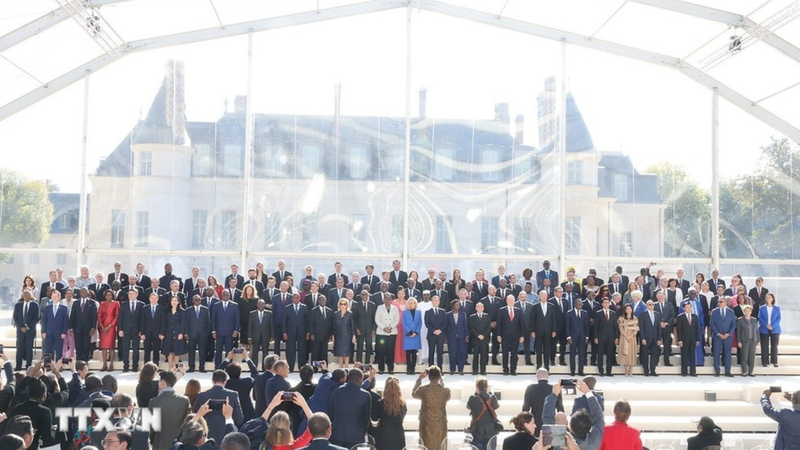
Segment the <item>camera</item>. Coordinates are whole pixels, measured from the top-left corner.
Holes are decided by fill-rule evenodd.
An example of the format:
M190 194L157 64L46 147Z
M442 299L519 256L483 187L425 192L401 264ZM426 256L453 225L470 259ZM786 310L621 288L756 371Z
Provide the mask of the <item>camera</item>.
M235 348L233 351L234 354L242 354L243 352L243 348Z
M560 381L563 393L569 395L575 395L577 392L577 379L573 378L562 378Z
M770 391L773 393L778 393L782 392L782 388L779 386L770 386Z
M66 358L62 358L62 364L67 365L72 363L72 358L68 358L64 357Z
M49 368L52 363L52 355L50 354L45 354L43 360L43 364L45 368Z
M365 373L369 372L373 370L373 366L368 364L369 365L362 365L361 370Z
M211 411L221 411L225 401L220 399L210 399L208 404Z
M284 392L281 397L282 401L293 401L294 399L295 393L293 392Z
M323 364L323 361L313 361L312 364L314 368L321 368Z

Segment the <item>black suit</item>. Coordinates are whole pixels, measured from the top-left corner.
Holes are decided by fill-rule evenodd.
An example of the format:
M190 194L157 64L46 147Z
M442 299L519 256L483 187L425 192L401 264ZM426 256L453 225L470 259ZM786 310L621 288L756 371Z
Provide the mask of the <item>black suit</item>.
M189 277L184 281L182 290L186 298L188 298L191 305L191 300L193 292L197 289L197 284L196 280L191 277ZM200 293L201 297L204 296L204 293Z
M243 276L239 274L235 275L237 281L236 282L236 288L240 290L242 289L244 285L244 281L245 281ZM230 286L229 280L235 276L233 274L229 274L225 279L223 287L227 290Z
M523 318L521 310L515 307L513 309L513 321L511 317L508 306L499 309L497 319L497 335L502 338L501 346L503 370L505 374L509 373L509 368L514 374L516 371L518 356L517 350L520 338L523 332L522 325Z
M603 356L606 358L605 374L611 375L616 347L617 342L619 338L619 328L617 324L617 316L615 312L610 310L607 312L608 316L606 316L606 312L602 309L595 314L594 333L594 339L597 339L597 362L598 370L601 376L604 374L603 365Z
M99 299L103 299L103 293L107 290L112 289L108 284L104 283L96 284L98 283L92 283L86 288L91 292L95 293L95 298ZM43 296L46 291L41 291ZM45 283L45 285L49 285L49 283Z
M229 379L225 385L225 389L231 390L237 392L243 416L243 422L246 422L257 417L255 411L252 396L254 385L258 380L260 374L255 364L251 359L247 359L246 363L250 370L250 377L240 377L236 379ZM226 369L230 362L226 358L217 369L222 370Z
M669 363L669 360L672 354L672 348L673 341L672 334L675 323L675 311L671 304L670 304L665 301L663 304L657 302L655 305L654 310L661 314L661 320L662 324L661 329L661 337L663 348L663 356L665 365Z
M299 303L297 306L298 310L296 313L294 303L290 303L284 308L283 327L283 333L287 336L286 345L287 360L290 370L294 370L295 361L298 361L298 367L303 367L306 363L307 352L306 349L306 334L308 333L309 311L305 304Z
M293 276L291 272L289 271L284 270L282 275L281 271L277 271L273 272L272 276L276 279L276 285L278 285L279 286L282 281L286 280L287 277L292 276ZM266 283L266 282L262 280L262 282Z
M51 287L55 290L60 292L64 289L66 285L64 283L57 281L53 283L49 281L41 284L39 294L41 298L47 297L47 289ZM111 288L107 284L103 283L102 286L105 286L106 289ZM37 301L40 299L32 299ZM90 285L91 287L94 283Z
M358 280L353 280L353 281L344 287L353 291L355 295L355 298L359 296L361 291L363 290L365 285Z
M159 337L165 324L166 319L165 314L165 309L160 305L156 305L154 314L151 305L146 305L143 309L141 315L140 331L144 336L144 361L158 363L161 344Z
M562 366L566 364L565 357L566 355L567 339L565 319L567 314L572 310L573 304L571 300L563 296L561 298L553 297L550 302L556 307L558 313L556 317L557 324L556 329L556 337L552 340L551 363L554 363L556 352L556 346L558 345L559 362Z
M26 368L32 364L33 354L33 348L37 325L39 321L39 304L32 300L28 302L20 301L15 304L14 308L13 317L16 330L16 369L21 371L23 355L26 362ZM27 328L26 332L21 331L23 328ZM25 306L27 303L27 312L25 312Z
M481 299L488 296L488 288L491 284L484 280L479 283L477 281L473 281L472 285L473 287L473 294L477 299Z
M520 323L523 340L523 351L526 365L531 365L531 335L534 331L534 305L525 301L524 310L522 309L523 307L522 302L517 301L514 306L521 311L521 318Z
M311 346L311 361L328 361L328 343L333 332L334 311L326 306L319 305L310 311L309 316L309 331L312 337Z
M370 292L375 292L377 289L380 282L380 277L374 275L366 275L361 278L361 283L370 286ZM360 293L356 293L357 295Z
M343 287L349 283L349 279L348 276L342 273L338 274L334 273L330 275L329 276L327 280L327 284L331 286L336 286L336 281L339 277L340 278L344 281Z
M691 313L691 325L685 312L676 318L676 335L681 351L681 375L696 375L696 347L701 340L699 322L697 315Z
M119 281L121 289L129 284L129 278L127 274L123 273L115 274L117 273L113 272L108 274L107 279L107 283L109 286L112 285L113 281Z
M658 342L662 340L661 325L661 314L655 311L653 313L653 320L651 321L649 310L640 314L638 318L639 326L639 331L640 357L643 370L645 375L654 374L659 361L660 349Z
M541 302L533 306L533 331L535 335L536 363L539 368L543 367L549 370L550 364L554 357L552 353L553 347L554 332L556 333L558 322L557 316L559 315L558 307L552 304L547 303L546 310Z
M498 310L505 304L502 297L494 297L488 296L481 299L480 301L484 306L484 313L490 317L490 322L494 322L496 327L497 314ZM491 328L491 338L489 339L491 342L491 346L492 360L496 362L500 348L500 344L496 339L496 328Z
M143 303L146 301L145 292L144 288L139 285L130 285L130 284L124 288L120 290L119 297L122 299L119 301L126 301L128 298L128 292L134 289L137 293L137 300ZM102 297L98 297L98 299L102 299Z
M36 431L31 446L27 448L30 450L38 450L40 438L44 447L48 447L57 443L53 429L53 415L51 410L45 406L33 400L28 400L17 405L8 416L9 420L13 417L22 415L30 417L33 427Z
M400 270L397 275L393 269L390 273L390 277L389 281L393 284L390 287L390 291L394 294L396 294L396 290L398 286L405 286L408 279L407 272Z
M149 276L142 274L137 274L137 284L145 290L149 289L152 285L151 279Z
M178 291L176 292L169 290L164 293L159 299L159 303L164 309L171 310L171 301L172 297L178 297L180 305L185 308L187 306L186 301L186 297L183 292Z
M252 280L248 278L248 279L245 280L244 286L251 285L252 285L255 290L255 294L258 296L262 292L264 291L265 287L265 286L260 280L256 279L252 279ZM242 292L244 289L244 287L242 287Z
M189 345L188 350L189 370L195 370L195 351L198 351L200 370L205 372L205 362L208 352L208 337L211 332L211 321L209 308L201 304L198 311L195 306L189 307L186 312L188 343Z
M90 342L91 338L90 333L93 329L96 333L98 311L97 302L90 299L80 299L73 302L71 309L70 320L70 330L73 331L76 351L77 360L90 361ZM80 306L85 300L85 307Z
M525 389L522 411L529 412L533 415L536 426L536 430L535 435L538 436L538 433L542 426L542 416L545 399L552 393L552 385L549 384L549 380L543 379L531 384ZM564 412L563 401L560 394L556 401L556 409L560 412Z
M134 371L138 370L139 361L140 337L141 312L145 306L143 302L137 300L133 301L134 311L131 311L131 302L128 300L120 303L119 315L117 325L119 331L123 333L122 340L121 358L123 362L123 369L128 370L130 366L129 352L133 350L133 367Z
M426 312L424 320L427 330L427 337L429 348L428 360L429 364L434 364L434 352L436 355L436 363L439 367L443 367L443 350L447 332L447 319L445 310L441 308L432 308ZM433 334L437 330L442 332L438 335Z
M356 333L356 338L355 361L366 363L370 361L373 348L373 334L376 328L375 317L377 309L377 304L368 300L366 308L364 302L360 299L354 301L352 308L354 322Z
M759 311L761 306L765 304L766 300L766 296L770 291L766 288L762 287L760 290L760 294L757 287L752 287L749 292L749 297L753 300L752 311L752 317L758 318Z
M489 342L491 338L491 318L489 314L483 313L480 314L476 313L469 317L469 328L474 350L472 365L472 373L476 374L480 371L481 374L485 374L488 356L489 346ZM483 339L479 339L479 336L483 336Z
M248 337L252 342L251 357L258 361L262 360L259 355L260 350L265 357L269 352L269 345L274 333L273 326L273 314L271 311L264 309L262 318L260 319L258 310L250 312L248 323Z

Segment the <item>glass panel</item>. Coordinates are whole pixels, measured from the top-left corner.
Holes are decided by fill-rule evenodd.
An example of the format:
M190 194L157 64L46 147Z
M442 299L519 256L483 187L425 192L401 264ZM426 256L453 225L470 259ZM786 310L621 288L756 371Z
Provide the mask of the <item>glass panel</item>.
M147 247L149 238L149 212L145 211L138 211L137 214L136 245L138 247Z

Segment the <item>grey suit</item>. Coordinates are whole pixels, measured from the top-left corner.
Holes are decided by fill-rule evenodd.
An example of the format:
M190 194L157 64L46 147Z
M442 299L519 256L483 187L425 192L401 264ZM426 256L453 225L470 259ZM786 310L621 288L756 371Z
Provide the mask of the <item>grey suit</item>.
M178 394L171 388L165 388L154 398L149 402L149 408L161 408L161 432L151 432L150 440L153 446L153 450L169 450L178 435L183 424L190 411L190 405L189 400L186 396Z
M270 341L273 335L273 323L272 312L265 309L263 312L263 318L259 321L259 310L251 311L248 320L248 338L252 340L251 358L257 362L261 360L259 356L259 351L263 351L264 355L268 354Z
M756 346L760 338L758 320L752 316L748 321L744 316L737 319L736 331L737 341L741 346L741 357L739 361L741 366L742 374L753 374L755 359L755 354Z

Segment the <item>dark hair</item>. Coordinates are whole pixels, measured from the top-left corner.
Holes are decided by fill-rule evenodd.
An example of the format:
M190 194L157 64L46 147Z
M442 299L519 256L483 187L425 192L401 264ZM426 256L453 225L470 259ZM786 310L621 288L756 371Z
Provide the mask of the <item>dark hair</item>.
M34 435L34 431L32 422L29 416L25 415L19 415L8 419L9 422L6 427L6 433L15 435L21 437L27 434Z
M86 377L85 384L85 388L87 392L92 393L97 392L101 390L103 385L101 378L97 375L91 374Z
M102 379L102 386L104 390L110 391L116 394L117 390L117 380L112 374L106 374Z
M434 365L429 367L428 372L428 376L431 381L437 381L441 380L442 376L442 374L441 370L438 366Z
M594 390L597 380L594 376L588 376L584 378L583 379L584 382L590 390Z
M180 431L180 441L185 445L199 446L200 440L206 436L206 432L198 421L189 421L183 425Z
M275 362L279 360L279 356L274 354L271 354L264 357L264 366L265 370L270 370L274 367Z
M213 384L224 383L228 380L228 375L225 371L221 370L215 370L212 374L212 382Z
M39 379L31 379L28 385L29 398L39 403L43 403L46 398L47 394L47 389L44 383Z
M0 437L0 448L12 450L26 450L25 441L20 437L13 434L7 434L7 435Z
M524 425L533 421L533 415L526 411L524 411L517 414L516 416L512 417L509 423L513 425L516 431L520 431L520 432L524 430Z
M302 383L311 383L313 378L314 372L314 368L310 365L305 365L299 369L299 375Z
M570 419L570 430L575 438L582 438L588 435L592 427L592 423L591 419L585 410L581 409L573 414Z
M168 371L161 371L159 374L160 380L166 383L168 387L174 387L177 382L177 377L174 372Z
M120 443L126 443L126 448L127 450L131 450L132 448L133 443L132 436L131 432L127 431L116 431L118 439L119 437Z
M622 399L618 401L615 405L613 410L616 421L626 422L629 418L631 413L631 406L627 400Z
M156 373L158 373L158 366L151 362L146 362L142 368L139 373L138 382L141 383L153 381L155 378Z
M235 362L232 362L226 367L225 371L230 379L239 379L242 372L241 365ZM213 380L213 374L212 377Z
M78 361L75 361L75 371L80 372L88 368L88 363L84 361L80 360L76 360Z
M312 415L308 420L308 429L313 438L322 437L326 437L327 431L331 426L330 418L323 412L317 412Z
M338 383L339 383L347 376L347 372L345 370L336 368L332 373L331 376L332 379Z
M702 428L702 431L712 431L719 428L711 418L706 416L704 416L700 418L698 422L698 426Z
M249 450L250 446L250 442L248 437L244 434L239 432L235 432L226 435L223 439L220 445L219 450Z
M356 384L361 385L363 381L363 373L360 369L354 368L348 371L347 376L347 382L355 383Z

